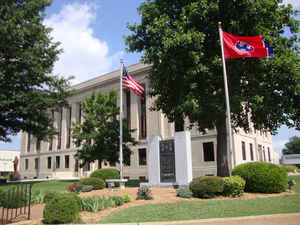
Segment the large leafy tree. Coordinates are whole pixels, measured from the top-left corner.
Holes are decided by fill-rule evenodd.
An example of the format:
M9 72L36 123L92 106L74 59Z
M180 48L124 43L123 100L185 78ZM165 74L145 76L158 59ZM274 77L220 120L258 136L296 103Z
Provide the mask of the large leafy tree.
M299 21L293 17L298 13L290 6L284 6L280 0L229 0L225 1L213 0L148 0L138 8L141 18L141 23L127 26L133 33L125 38L129 51L143 52L142 62L152 64L152 69L149 75L150 85L150 95L155 96L154 109L163 111L171 122L175 122L176 130L182 129L183 119L188 118L192 125L197 125L200 131L205 132L205 129L217 128L217 175L222 176L228 176L230 172L227 155L226 109L220 43L218 29L218 21L222 21L224 30L234 35L247 36L263 35L266 40L274 47L275 59L243 58L226 60L232 121L233 128L241 127L248 131L252 128L275 132L283 124L292 127L300 128L300 72L299 41ZM284 31L291 32L288 36L284 35Z
M108 94L104 94L99 91L97 95L94 91L91 96L84 99L81 106L83 117L83 122L74 124L74 127L72 132L72 136L75 140L76 145L81 147L76 153L75 157L82 160L81 167L88 163L98 160L100 167L103 161L105 161L112 163L119 162L119 149L120 145L119 134L120 129L118 117L119 113L119 107L116 106L117 100L117 96L116 91L112 90ZM123 121L123 143L122 143L124 163L129 165L131 151L129 147L137 143L131 135L134 130L129 130L125 118Z
M21 131L27 131L41 139L54 134L51 118L48 113L52 110L57 110L66 104L65 98L69 95L67 89L69 85L67 80L51 75L53 65L60 51L58 48L58 43L53 42L49 34L50 30L42 24L44 16L45 7L50 5L51 1L47 0L6 0L0 2L0 141L10 141L9 135L15 135Z
M294 136L290 138L288 143L285 144L285 148L282 151L282 152L284 155L291 154L300 154L300 137Z

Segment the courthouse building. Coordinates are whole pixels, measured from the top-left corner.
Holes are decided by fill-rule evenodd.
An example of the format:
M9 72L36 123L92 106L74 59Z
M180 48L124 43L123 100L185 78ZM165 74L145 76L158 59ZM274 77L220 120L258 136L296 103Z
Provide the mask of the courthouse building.
M22 178L44 178L49 177L66 178L87 176L91 172L99 167L98 162L91 163L83 168L79 168L79 162L73 158L80 146L75 145L72 140L70 127L73 122L80 122L82 118L80 103L85 97L90 96L92 92L100 90L104 92L114 89L119 91L120 75L120 71L117 70L78 84L73 86L74 94L68 100L70 107L66 108L59 112L53 112L54 124L58 131L58 135L49 141L39 141L29 133L25 133L22 135L20 173ZM139 97L131 91L123 89L123 112L129 123L131 129L135 129L133 136L138 140L139 144L131 148L132 152L131 156L130 165L123 168L124 177L132 179L141 178L147 178L147 137L154 135L159 135L165 140L174 138L174 123L169 123L166 117L159 111L150 111L149 109L153 102L153 99L147 96L143 99ZM235 165L247 162L255 161L278 162L277 156L273 151L271 134L267 132L252 129L247 133L240 129L233 134L234 154L234 159ZM192 165L193 177L204 175L216 175L216 151L217 147L216 130L210 130L204 135L200 134L195 127L191 131L192 159ZM151 67L138 62L138 64L127 67L128 72L137 80L145 86L146 93L149 87L149 83L146 77ZM102 168L111 167L118 167L118 165L110 165L106 162L103 162Z

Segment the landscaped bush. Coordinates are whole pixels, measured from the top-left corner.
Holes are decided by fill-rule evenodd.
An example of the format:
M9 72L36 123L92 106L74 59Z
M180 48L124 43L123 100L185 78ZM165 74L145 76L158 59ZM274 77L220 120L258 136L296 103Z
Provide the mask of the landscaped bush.
M201 177L194 178L190 184L189 187L193 194L193 196L201 198L211 198L223 192L223 179L219 177L215 176L199 176Z
M176 190L176 196L183 198L191 198L193 197L193 193L188 189L187 188L184 188Z
M41 193L40 190L37 190L33 192L31 197L31 201L32 203L36 203L39 204L44 203L44 198L45 194Z
M249 163L242 164L234 168L231 175L237 175L242 177L246 181L245 190L247 192L273 193L279 193L285 191L288 181L287 172L282 168L274 164L263 162L253 162Z
M225 196L234 197L242 196L244 192L245 187L245 183L246 183L244 179L239 176L232 176L224 178L224 190L223 192Z
M90 177L99 178L103 180L104 182L107 179L120 179L120 175L118 170L117 169L109 168L105 168L103 169L98 169L91 173Z
M124 204L124 201L122 197L118 196L112 196L108 198L112 200L113 200L115 204L115 206L120 206Z
M82 192L89 192L93 190L93 186L91 185L83 185L81 189Z
M44 203L47 203L56 197L63 192L54 190L49 190L45 193L44 198Z
M80 199L76 194L72 193L61 193L59 194L54 196L54 198L46 203L43 213L43 219L44 217L43 223L50 224L62 224L67 223L76 222L80 221L80 217L79 213L81 209L81 206L78 201L78 197Z
M125 184L125 186L130 187L139 187L140 185L140 183L145 183L149 182L147 180L139 179L132 179L128 180Z
M6 208L19 208L24 206L25 204L25 202L28 198L25 191L18 191L11 190L13 191L3 191L2 194L0 192L1 197L0 201L0 205Z
M128 203L131 202L131 197L127 194L126 193L123 197L123 199L124 203Z
M97 190L105 188L106 186L105 181L104 183L103 179L98 178L94 177L90 177L86 178L82 178L80 179L80 183L84 185L89 185L93 186L94 190Z
M152 200L153 198L151 191L148 187L144 186L144 187L139 188L137 194L137 200L142 200L140 199L148 200Z
M82 210L87 211L94 212L98 212L96 211L102 210L109 207L113 206L113 205L110 200L105 199L105 197L97 196L88 196L90 197L86 197L82 198Z
M292 172L292 173L296 172L300 172L300 169L296 166L291 166L293 165L290 166L285 165L281 166L281 167L287 171L285 172Z

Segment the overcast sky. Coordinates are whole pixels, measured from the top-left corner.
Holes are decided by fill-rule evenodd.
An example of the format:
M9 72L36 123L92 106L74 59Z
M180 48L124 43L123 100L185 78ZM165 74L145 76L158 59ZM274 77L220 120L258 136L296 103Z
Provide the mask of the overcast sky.
M63 53L59 55L59 59L56 63L54 69L54 73L66 76L67 77L71 75L75 77L73 83L82 82L108 72L118 69L120 66L120 56L123 55L125 65L129 65L138 63L141 54L134 53L126 53L125 49L126 47L123 35L131 34L126 27L126 23L140 22L140 18L137 12L137 8L144 0L113 1L111 0L53 0L52 4L46 11L47 15L43 24L53 28L52 35L55 41L61 42L61 46ZM292 129L283 128L279 130L279 134L273 137L273 145L275 150L279 152L290 137L295 135L300 136L300 133ZM20 135L12 138L13 142L8 144L0 143L0 150L20 150L20 146L21 140ZM290 3L296 8L300 8L300 0L285 0L284 3Z

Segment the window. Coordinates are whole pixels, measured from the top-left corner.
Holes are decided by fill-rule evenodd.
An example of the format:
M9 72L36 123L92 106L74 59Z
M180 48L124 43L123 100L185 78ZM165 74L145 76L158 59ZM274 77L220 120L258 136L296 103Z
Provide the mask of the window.
M146 180L146 177L144 176L139 176L139 180Z
M62 120L63 112L61 109L59 113L59 117L58 132L58 140L57 149L61 149L61 144L62 128Z
M79 161L77 160L75 160L75 172L78 172L79 168Z
M212 142L206 142L204 143L203 144L203 150L204 160L205 162L209 161L213 161L215 160L214 153L214 143Z
M115 167L116 165L116 163L114 162L110 162L110 167Z
M268 146L267 150L268 148L268 157L270 163L271 161L270 148Z
M51 169L52 162L52 158L50 157L48 157L47 160L47 168L50 169Z
M262 153L262 145L258 145L259 161L263 161L263 159L262 156L263 158Z
M53 137L51 137L49 141L49 151L52 151L53 145ZM54 121L54 113L53 109L51 113L52 121L53 123Z
M139 159L139 165L147 165L146 149L147 148L140 148L142 149L138 149Z
M56 156L56 168L60 168L60 156Z
M128 129L131 129L131 107L130 109L131 105L130 96L130 91L127 90L125 94L126 94L126 117Z
M265 146L263 146L263 161L266 161L265 148Z
M140 98L140 117L139 132L140 130L139 134L139 138L141 139L145 139L147 135L146 128L147 130L146 123L146 96L144 93L143 97ZM146 90L145 88L145 92L146 94ZM144 83L143 86L145 87Z
M31 133L29 132L27 136L27 152L30 152L30 147L31 137Z
M83 168L83 171L90 171L90 164L88 163L86 163Z
M39 139L37 139L36 146L36 151L39 152L40 152L41 148L41 140Z
M253 145L254 144L250 143L250 158L252 162L254 160L253 149Z
M246 160L246 151L245 142L244 141L240 142L242 143L242 156L243 160Z
M39 159L37 158L35 158L35 169L39 169Z
M65 155L65 168L69 168L69 155Z
M72 113L72 109L70 106L67 111L68 112L67 127L67 139L66 148L70 148L71 144L71 125Z
M77 123L81 124L82 111L81 104L81 103L76 104L78 105L78 112ZM80 147L80 145L77 141L76 146L76 147Z
M29 168L29 159L25 159L25 170L28 170Z

